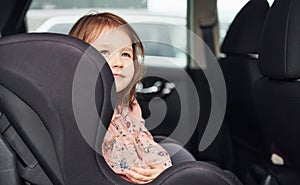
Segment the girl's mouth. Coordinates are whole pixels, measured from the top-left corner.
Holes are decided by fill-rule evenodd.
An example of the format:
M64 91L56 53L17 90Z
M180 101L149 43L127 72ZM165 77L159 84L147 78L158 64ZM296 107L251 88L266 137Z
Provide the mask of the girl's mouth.
M115 73L115 74L112 75L115 77L120 77L124 78L124 75Z

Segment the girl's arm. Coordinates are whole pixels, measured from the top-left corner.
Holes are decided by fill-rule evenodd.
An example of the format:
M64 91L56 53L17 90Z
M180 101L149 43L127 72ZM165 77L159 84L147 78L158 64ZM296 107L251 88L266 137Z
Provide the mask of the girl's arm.
M156 166L158 165L166 168L172 165L170 157L167 151L157 143L154 140L151 134L145 126L145 122L143 118L142 117L141 109L137 101L134 101L135 104L132 110L132 113L137 117L139 121L134 124L137 128L137 132L135 135L135 142L137 150L137 152L140 157L145 163L146 165L151 166Z

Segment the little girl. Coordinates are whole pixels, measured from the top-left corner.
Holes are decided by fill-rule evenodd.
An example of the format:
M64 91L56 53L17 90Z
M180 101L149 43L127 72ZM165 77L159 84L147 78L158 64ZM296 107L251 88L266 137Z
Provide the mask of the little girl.
M141 77L141 65L138 61L138 55L144 58L144 50L141 42L138 36L131 26L124 20L118 16L110 13L99 13L84 16L78 20L70 31L69 35L76 37L85 41L95 47L103 56L107 61L111 69L114 76L117 94L117 105L115 109L114 114L104 139L102 150L104 158L107 163L113 171L128 181L141 184L150 182L166 169L172 165L168 152L157 143L153 139L150 133L146 128L144 124L145 123L141 115L141 110L139 105L135 98L136 96L136 85Z

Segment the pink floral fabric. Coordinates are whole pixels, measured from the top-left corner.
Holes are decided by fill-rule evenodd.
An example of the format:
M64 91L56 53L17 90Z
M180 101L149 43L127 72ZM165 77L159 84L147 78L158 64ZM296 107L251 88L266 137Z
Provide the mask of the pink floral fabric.
M118 113L115 111L111 122L107 132L104 138L104 141L102 147L103 156L107 163L114 172L121 175L123 177L125 177L125 171L130 169L132 167L140 167L146 169L150 169L150 166L157 165L163 165L166 169L172 165L168 152L164 149L157 143L154 141L152 136L145 126L145 123L141 115L141 110L137 102L131 111L128 107L122 109L122 113Z

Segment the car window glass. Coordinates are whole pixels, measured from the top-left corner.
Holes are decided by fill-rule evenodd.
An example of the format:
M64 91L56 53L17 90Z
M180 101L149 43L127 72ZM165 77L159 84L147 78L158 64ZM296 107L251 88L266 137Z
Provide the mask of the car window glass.
M220 42L221 44L223 40L231 23L236 15L240 10L249 0L218 0L217 4L218 10L218 14L220 26Z
M67 34L75 22L83 15L92 12L111 12L121 16L131 24L140 36L145 48L145 54L149 56L153 56L179 58L181 61L179 65L185 67L187 58L185 53L186 49L186 31L182 31L186 29L186 14L187 0L177 0L179 3L174 3L170 0L124 0L120 1L102 0L79 0L75 1L71 0L33 0L30 9L27 14L28 32L52 32L56 33Z

